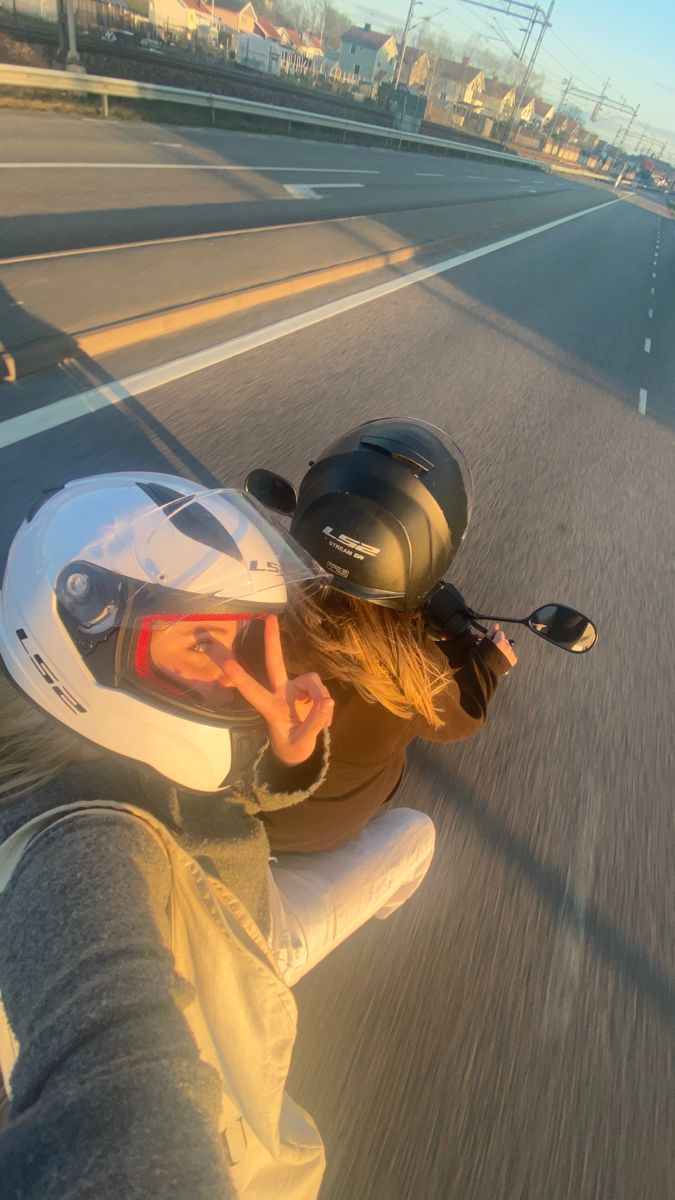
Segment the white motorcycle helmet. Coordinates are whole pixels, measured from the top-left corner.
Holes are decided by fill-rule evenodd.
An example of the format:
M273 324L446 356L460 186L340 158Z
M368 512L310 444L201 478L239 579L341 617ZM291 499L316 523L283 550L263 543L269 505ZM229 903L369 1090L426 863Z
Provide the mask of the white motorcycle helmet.
M218 702L192 688L183 675L170 671L152 649L199 625L224 630L237 648L254 618L284 610L290 586L326 580L324 572L253 499L235 490L208 490L186 479L155 473L134 472L95 476L77 480L44 495L32 508L11 544L0 594L0 654L9 677L32 702L90 742L150 767L183 788L214 792L237 779L265 738L265 725L258 713L233 689L218 688Z

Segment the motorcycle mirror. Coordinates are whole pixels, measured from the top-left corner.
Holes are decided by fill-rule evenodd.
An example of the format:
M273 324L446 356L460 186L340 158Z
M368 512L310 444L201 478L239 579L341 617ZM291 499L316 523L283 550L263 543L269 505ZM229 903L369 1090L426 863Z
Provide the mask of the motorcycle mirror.
M597 639L598 633L594 624L583 614L565 605L554 603L539 606L527 619L527 625L539 637L572 653L585 653L593 647Z
M244 483L244 490L267 508L284 515L293 515L297 502L297 495L295 489L291 483L281 476L271 471L261 468L256 468L249 473Z

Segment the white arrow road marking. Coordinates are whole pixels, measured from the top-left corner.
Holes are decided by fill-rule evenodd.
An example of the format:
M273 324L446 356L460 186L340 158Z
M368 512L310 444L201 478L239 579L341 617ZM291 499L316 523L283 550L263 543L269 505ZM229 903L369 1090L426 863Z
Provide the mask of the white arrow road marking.
M323 189L330 188L362 188L364 185L360 183L330 183L322 181L313 185L309 184L284 184L283 186L293 199L314 199L319 200L323 198L315 189L319 187Z

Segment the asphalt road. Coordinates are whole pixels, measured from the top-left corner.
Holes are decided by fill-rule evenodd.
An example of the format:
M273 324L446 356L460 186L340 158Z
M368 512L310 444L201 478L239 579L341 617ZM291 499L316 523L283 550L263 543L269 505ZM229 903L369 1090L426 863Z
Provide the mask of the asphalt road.
M421 893L389 921L365 928L297 987L300 1027L291 1091L318 1120L329 1153L323 1200L664 1200L673 1194L675 968L673 660L674 656L672 507L675 353L675 222L620 200L399 290L309 324L240 343L199 371L175 365L124 388L111 365L92 364L0 391L1 552L37 490L64 477L110 469L172 469L236 485L252 465L275 466L297 480L305 464L331 437L365 417L401 413L423 416L447 428L466 449L477 486L474 522L453 578L476 608L524 615L538 604L558 598L589 612L601 630L594 652L577 659L518 632L519 666L500 687L486 732L455 748L416 746L400 801L431 813L438 829L437 854ZM31 437L27 415L74 390L96 387L117 402ZM307 298L248 320L245 332L323 302ZM243 328L234 322L221 335L234 338Z
M480 203L578 187L565 180L515 165L354 147L196 129L154 126L71 117L50 117L47 131L41 116L0 112L2 211L0 219L0 257L234 229L461 203ZM317 184L320 198L300 199L286 189Z

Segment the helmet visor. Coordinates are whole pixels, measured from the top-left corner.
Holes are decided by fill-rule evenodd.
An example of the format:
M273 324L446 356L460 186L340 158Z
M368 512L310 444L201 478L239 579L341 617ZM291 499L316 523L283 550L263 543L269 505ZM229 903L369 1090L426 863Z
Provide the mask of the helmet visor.
M405 418L400 421L401 426L410 425L413 433L420 429L425 430L442 444L448 453L456 462L459 472L463 494L463 502L465 506L464 533L462 537L462 542L471 519L473 507L474 491L473 476L467 459L462 449L445 431L431 423L419 419Z
M195 710L222 719L251 710L229 684L222 666L229 656L247 665L243 647L257 639L250 637L255 618L282 611L296 587L327 582L328 576L276 521L251 498L234 489L211 490L192 495L169 494L170 489L155 484L138 488L139 504L126 522L98 523L103 532L58 573L55 586L60 615L80 651L99 681L151 695L157 703ZM147 490L155 492L148 504Z

